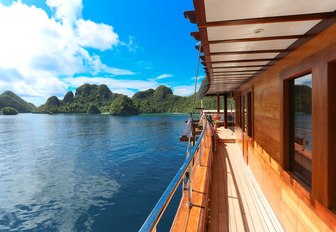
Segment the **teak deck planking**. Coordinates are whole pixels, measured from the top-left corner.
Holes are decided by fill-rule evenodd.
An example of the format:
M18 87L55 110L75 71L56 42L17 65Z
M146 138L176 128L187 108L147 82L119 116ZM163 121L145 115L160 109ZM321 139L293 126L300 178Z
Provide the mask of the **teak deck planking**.
M272 210L245 163L243 159L237 143L226 143L220 142L217 146L216 154L214 154L213 169L213 180L211 188L210 218L209 227L209 231L284 231Z

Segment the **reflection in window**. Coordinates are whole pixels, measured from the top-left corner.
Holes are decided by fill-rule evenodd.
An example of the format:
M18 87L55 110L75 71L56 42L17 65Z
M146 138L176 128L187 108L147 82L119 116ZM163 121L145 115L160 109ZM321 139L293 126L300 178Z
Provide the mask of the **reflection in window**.
M309 186L311 187L312 159L312 74L307 74L291 81L291 95L290 99L291 103L291 113L290 111L291 119L290 129L291 133L291 143L290 166L291 170L295 175Z

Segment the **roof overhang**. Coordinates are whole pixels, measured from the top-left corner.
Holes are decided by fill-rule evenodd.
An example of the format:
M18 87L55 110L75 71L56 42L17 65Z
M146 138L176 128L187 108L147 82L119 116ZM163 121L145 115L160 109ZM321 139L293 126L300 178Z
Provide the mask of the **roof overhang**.
M185 12L185 17L189 19L193 23L197 24L199 31L190 33L196 40L201 41L203 54L202 61L209 83L206 95L215 95L219 93L231 92L240 86L244 82L269 68L275 63L283 58L288 54L336 22L336 0L325 0L317 2L313 0L248 0L194 0L195 11L191 11Z

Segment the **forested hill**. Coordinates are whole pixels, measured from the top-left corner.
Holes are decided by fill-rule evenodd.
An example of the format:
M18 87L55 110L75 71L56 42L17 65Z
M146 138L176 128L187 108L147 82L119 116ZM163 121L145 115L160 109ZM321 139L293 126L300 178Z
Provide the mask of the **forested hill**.
M112 93L106 85L95 85L85 84L76 89L75 95L71 91L66 94L62 101L55 96L50 97L45 104L37 108L34 112L39 113L99 113L124 114L151 113L174 112L191 112L193 103L195 96L196 102L196 106L199 107L201 99L205 96L203 94L206 88L207 82L203 81L199 90L196 95L185 97L174 95L171 89L165 86L160 86L155 89L150 89L138 92L131 98L121 94ZM203 103L207 108L215 108L215 99L211 98L204 98Z
M191 112L192 110L194 99L195 101L195 106L200 107L202 98L203 100L203 105L208 109L216 107L216 102L214 98L210 97L204 98L204 93L206 89L207 82L205 78L201 85L199 90L196 94L191 96L185 97L174 95L171 89L165 86L159 86L156 90L151 89L144 91L135 93L132 99L141 113L148 113L169 112Z
M28 113L33 111L36 107L31 103L27 102L12 92L10 91L6 91L0 95L0 110L6 107L9 107L14 109L20 113Z

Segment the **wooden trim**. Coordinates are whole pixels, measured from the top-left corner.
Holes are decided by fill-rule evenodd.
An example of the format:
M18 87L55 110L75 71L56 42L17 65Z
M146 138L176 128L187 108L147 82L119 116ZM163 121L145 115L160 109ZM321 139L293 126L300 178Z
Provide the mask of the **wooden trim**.
M217 69L222 68L251 68L256 67L261 68L265 66L269 66L267 65L251 65L249 66L228 66L218 67L214 67L211 69L215 69L219 68Z
M190 34L195 40L200 41L201 39L200 33L198 32L191 32Z
M252 73L258 72L258 70L238 70L234 71L213 71L214 74L218 74L218 73L222 74L231 73L250 73L254 72Z
M299 39L304 37L304 35L287 35L285 36L281 36L263 37L257 37L247 38L233 39L219 40L215 40L209 41L206 43L203 44L216 44L227 43L246 42L262 41L281 40L286 40Z
M246 73L226 73L222 74L218 73L216 74L215 74L211 77L227 77L231 76L232 77L236 76L240 77L238 76L244 77L248 77L254 74Z
M267 59L252 59L242 60L238 60L222 61L214 61L211 63L215 64L234 63L243 63L248 62L246 63L253 62L258 62L269 61L278 60L275 58L269 58Z
M301 21L322 20L331 16L334 12L325 12L321 13L317 13L305 14L298 15L278 16L269 17L257 18L246 19L230 20L222 21L206 22L205 26L200 26L200 28L207 27L229 26L238 25L258 24L271 23L288 22Z
M239 51L223 52L211 52L210 54L211 56L216 55L227 55L244 54L251 54L274 53L280 53L286 51L285 49L276 49L272 50L259 50L243 51Z
M196 24L196 12L194 11L185 11L184 13L184 17L189 20L192 24Z
M209 97L213 96L217 96L219 93L219 95L223 95L227 93L230 93L232 91L217 91L219 92L209 94L205 94L205 96Z

